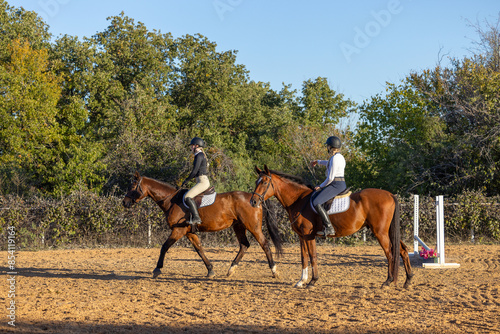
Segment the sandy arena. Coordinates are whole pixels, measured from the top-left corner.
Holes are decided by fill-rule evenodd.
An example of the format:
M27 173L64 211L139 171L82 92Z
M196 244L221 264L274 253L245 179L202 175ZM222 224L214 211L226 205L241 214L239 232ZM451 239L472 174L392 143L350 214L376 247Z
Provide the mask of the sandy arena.
M378 333L500 333L500 245L446 245L447 262L460 263L459 269L424 269L418 259L412 260L415 275L413 287L408 290L402 288L404 281L404 267L400 267L398 288L380 288L386 277L387 265L380 246L343 247L339 246L321 246L319 250L320 280L313 289L294 289L301 273L299 246L286 246L284 256L277 261L280 278L273 279L262 249L254 242L233 277L225 276L237 251L237 247L207 248L207 255L214 265L216 277L206 278L206 270L200 258L192 248L174 247L167 254L163 274L156 279L151 279L160 249L89 249L18 252L16 262L18 273L16 277L16 327L8 326L7 311L4 306L0 331L19 333ZM4 277L0 290L1 305L8 305L8 285ZM2 259L7 259L7 252L0 252Z

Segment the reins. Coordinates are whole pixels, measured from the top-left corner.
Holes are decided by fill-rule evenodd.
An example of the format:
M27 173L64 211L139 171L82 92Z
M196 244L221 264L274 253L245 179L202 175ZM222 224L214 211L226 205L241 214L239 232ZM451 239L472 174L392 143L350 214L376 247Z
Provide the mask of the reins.
M143 196L144 194L144 192L141 185L142 183L143 177L141 176L136 187L135 192L139 194L140 195L136 198L135 198L127 193L125 196L126 197L127 197L134 201L134 203L137 203L137 199ZM180 189L177 190L171 194L159 200L157 200L154 202L158 204L158 205L168 199L171 198L178 193Z
M256 195L260 198L262 205L266 207L267 210L267 205L264 198L265 195L271 186L272 186L273 189L277 198L281 197L281 193L279 190L279 188L274 187L273 180L272 176L270 175L265 174L261 174L261 178L263 176L269 177L270 181L267 186L266 190L262 193L262 195L255 192L255 191L251 193L255 195Z
M266 190L261 194L263 195L256 193L254 190L253 194L257 195L261 200L262 205L267 208L267 204L264 200L264 197L268 190L270 186L272 186L275 193L276 197L281 196L279 189L274 187L272 176L263 173L262 172L261 177L264 176L268 177L270 180L270 181L267 186ZM298 219L301 214L301 210L302 211L301 209L294 218L292 222L292 225Z
M157 201L154 201L158 204L159 204L164 201L168 198L171 198L178 193L181 189L179 189L177 190L171 194Z
M138 198L142 197L144 193L141 186L142 180L143 179L142 176L141 176L136 187L135 192L139 193L139 197ZM132 197L128 192L125 196L126 197L127 197L134 201L134 203L137 203L137 198ZM139 192L140 190L140 194Z
M272 183L272 177L270 175L262 174L261 177L264 176L268 177L270 178L270 182L268 184L266 189L262 194L262 195L258 193L254 192L252 192L253 195L257 195L260 199L262 204L263 203L265 202L264 197L268 190L271 185L272 185L273 189L274 190L276 191L273 184Z

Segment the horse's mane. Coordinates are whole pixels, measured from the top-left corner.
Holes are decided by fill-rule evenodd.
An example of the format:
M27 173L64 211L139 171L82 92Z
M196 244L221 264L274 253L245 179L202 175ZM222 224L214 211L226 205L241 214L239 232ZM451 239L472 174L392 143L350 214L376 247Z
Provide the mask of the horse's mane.
M161 185L172 188L176 189L177 187L174 186L167 182L156 179L150 177L144 176L141 177L146 178L148 179L156 182L160 184Z
M273 170L269 170L271 173L301 185L303 185L309 188L313 189L312 185L308 183L301 177L292 175L282 172Z

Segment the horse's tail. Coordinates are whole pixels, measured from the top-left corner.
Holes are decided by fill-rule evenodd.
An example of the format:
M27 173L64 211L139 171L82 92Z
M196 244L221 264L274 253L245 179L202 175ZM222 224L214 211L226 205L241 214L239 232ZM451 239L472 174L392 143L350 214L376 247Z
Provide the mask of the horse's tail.
M283 249L282 245L283 243L279 231L278 227L276 224L276 219L273 218L276 216L274 209L274 206L268 201L266 201L263 206L263 218L266 222L267 228L275 248L276 255L279 257L283 254Z
M401 239L400 232L400 205L397 197L393 195L393 197L395 204L394 212L389 231L389 234L391 242L392 252L393 270L392 274L395 285L397 283L399 269L400 255L400 243Z

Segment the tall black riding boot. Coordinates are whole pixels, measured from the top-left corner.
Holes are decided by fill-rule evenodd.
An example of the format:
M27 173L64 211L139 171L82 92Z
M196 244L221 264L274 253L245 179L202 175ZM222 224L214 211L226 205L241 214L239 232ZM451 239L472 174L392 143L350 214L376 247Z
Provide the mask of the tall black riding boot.
M186 196L185 201L188 206L192 216L192 218L190 222L192 224L201 224L202 222L200 218L196 204L193 198L187 197Z
M329 217L324 208L322 204L320 204L315 206L315 209L322 219L324 227L323 231L318 232L318 234L326 236L335 234L335 231L330 221Z

